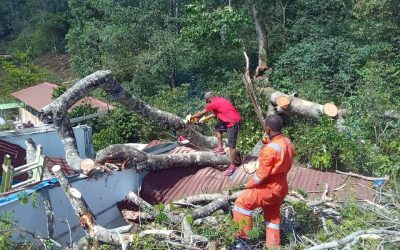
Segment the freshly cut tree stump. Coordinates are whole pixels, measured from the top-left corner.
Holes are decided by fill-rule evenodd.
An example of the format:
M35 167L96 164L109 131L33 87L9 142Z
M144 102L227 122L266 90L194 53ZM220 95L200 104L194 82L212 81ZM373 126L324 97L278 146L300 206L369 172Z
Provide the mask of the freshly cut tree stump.
M338 109L336 105L332 103L325 103L323 109L325 114L329 116L330 117L336 117L338 114Z
M291 102L289 98L290 97L284 96L279 96L276 101L276 104L283 109L286 110L289 106Z

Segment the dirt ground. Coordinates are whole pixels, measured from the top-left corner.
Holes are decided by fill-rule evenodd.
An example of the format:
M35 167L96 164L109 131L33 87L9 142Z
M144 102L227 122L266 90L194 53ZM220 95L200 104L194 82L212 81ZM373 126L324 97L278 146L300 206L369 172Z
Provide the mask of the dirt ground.
M69 56L66 54L46 54L34 60L34 64L47 69L53 72L58 75L64 79L64 81L68 81L74 79L69 62Z

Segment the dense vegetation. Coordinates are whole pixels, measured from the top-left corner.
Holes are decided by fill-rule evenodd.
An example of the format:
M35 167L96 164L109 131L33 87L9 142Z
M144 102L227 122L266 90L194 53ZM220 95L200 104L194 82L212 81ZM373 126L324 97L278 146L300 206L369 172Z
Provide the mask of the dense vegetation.
M159 108L183 116L202 108L201 97L205 90L212 90L231 99L238 107L243 115L245 122L241 132L241 149L247 152L262 135L253 111L240 79L244 64L243 51L247 51L251 57L253 69L257 60L257 38L248 3L216 1L115 1L111 0L65 1L36 0L14 1L1 2L0 8L2 29L0 33L1 50L13 54L14 58L8 61L2 60L1 65L6 77L2 81L2 100L7 100L10 91L36 83L43 79L62 80L30 63L36 57L48 52L59 53L68 52L74 75L81 77L100 69L110 69L129 90ZM334 102L340 107L349 110L345 123L347 130L343 133L337 132L332 121L326 120L316 122L300 117L290 119L287 131L296 145L299 161L320 169L341 169L377 175L398 175L400 171L400 132L398 120L383 117L384 111L397 111L400 105L399 6L396 0L377 1L373 0L355 1L332 0L326 1L302 0L298 1L261 1L255 2L267 31L269 76L270 85L283 92L291 93L297 91L302 98L321 103ZM109 116L94 122L96 150L110 142L147 141L154 139L175 136L170 131L144 120L128 111L121 109Z
M246 152L262 137L262 131L241 81L244 64L243 50L249 54L253 70L257 63L257 39L248 1L178 0L165 1L91 0L1 0L0 5L0 53L11 53L13 58L0 60L1 93L0 101L8 101L10 92L46 79L60 82L64 80L32 63L34 59L46 53L68 53L75 77L82 77L100 69L110 69L120 82L133 93L160 109L172 112L182 117L202 108L202 96L205 91L211 90L230 99L239 109L245 120L241 130L239 147ZM267 33L267 45L269 85L285 93L299 92L301 98L320 103L333 102L348 112L345 118L345 132L338 132L332 120L313 121L303 117L291 117L285 132L293 139L297 152L297 161L322 170L340 169L370 175L383 175L400 176L400 120L384 116L386 111L400 112L400 3L396 0L300 0L294 1L254 0ZM100 149L111 143L133 142L176 138L175 134L120 107L110 115L93 121L95 148ZM212 133L211 128L204 126L204 130ZM265 106L265 100L260 97L259 101Z

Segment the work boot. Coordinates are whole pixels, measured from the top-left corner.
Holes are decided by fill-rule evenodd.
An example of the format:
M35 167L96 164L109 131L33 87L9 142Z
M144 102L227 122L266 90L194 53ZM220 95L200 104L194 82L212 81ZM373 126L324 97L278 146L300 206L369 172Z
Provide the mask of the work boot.
M240 238L237 238L233 245L228 249L231 250L251 250L251 247L249 243L248 244L248 240Z
M213 152L221 155L225 155L226 154L223 147L217 147L213 149Z
M232 164L230 165L229 166L224 172L224 175L227 176L231 176L236 170L236 166Z

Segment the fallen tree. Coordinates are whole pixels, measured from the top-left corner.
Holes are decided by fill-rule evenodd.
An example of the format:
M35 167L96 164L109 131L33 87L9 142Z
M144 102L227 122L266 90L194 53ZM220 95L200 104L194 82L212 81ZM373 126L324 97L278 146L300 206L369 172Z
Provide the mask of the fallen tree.
M43 108L40 115L41 120L46 123L53 122L60 136L64 146L66 154L66 159L69 165L77 172L81 172L81 160L76 146L76 142L67 112L76 102L94 90L99 88L105 91L110 99L120 103L143 116L152 120L155 122L173 129L182 131L190 141L195 142L198 147L205 148L212 148L217 145L217 141L215 137L205 136L199 133L192 125L188 124L181 118L173 114L160 110L149 105L140 99L126 91L113 77L110 71L98 71L80 80L74 85L51 103Z
M215 146L215 138L202 135L191 126L175 115L154 108L129 93L114 79L109 71L99 71L81 80L65 93L43 109L42 116L43 120L49 119L53 121L63 141L68 164L80 173L83 169L97 169L104 170L109 166L118 169L132 167L139 171L164 169L173 167L206 166L216 166L229 164L229 157L207 152L202 152L179 154L151 155L138 150L128 145L112 145L98 152L95 160L81 160L76 147L74 135L68 117L67 112L74 103L97 88L101 88L114 100L119 102L146 117L174 129L183 131L191 142L196 142L198 148L209 148ZM195 249L208 243L207 238L194 232L192 222L198 219L207 218L220 210L229 211L231 204L241 192L214 194L204 194L193 197L187 197L174 203L174 206L167 206L161 211L150 205L134 193L129 193L125 199L139 208L131 219L138 223L153 223L161 213L165 215L168 229L156 227L136 232L133 227L124 227L113 229L106 229L96 224L96 220L84 200L79 190L73 189L65 179L58 168L52 170L56 175L81 222L82 227L86 230L87 236L78 242L78 248L89 244L89 239L92 238L103 243L119 245L124 249L134 241L133 235L139 238L154 235L165 238L170 245ZM300 99L293 95L288 95L270 88L264 88L262 92L275 111L287 114L298 114L317 119L325 115L340 120L344 111L339 109L334 105L323 105ZM316 202L307 202L308 206L313 208L315 214L324 224L325 218L330 218L338 222L341 218L331 200L326 197ZM247 62L247 74L243 78L259 118L262 122L262 113L256 101L248 71L248 59ZM290 195L286 198L289 202L303 200L295 195ZM258 144L252 152L256 156L258 150L262 144ZM176 207L190 208L190 212L186 210L175 210Z
M163 111L151 106L135 96L126 91L113 77L110 71L98 71L80 80L64 93L51 103L43 108L40 116L42 121L47 122L53 122L58 132L63 143L66 154L66 158L68 165L78 172L82 172L83 163L80 157L76 146L76 142L67 112L76 102L96 89L101 89L105 91L110 99L120 103L141 115L163 126L182 131L186 138L200 148L206 149L215 147L217 143L216 137L205 136L198 132L195 127L187 123L181 118L173 114ZM294 96L290 96L270 88L265 88L260 90L267 98L267 100L277 108L277 112L283 112L287 114L295 113L313 118L319 118L324 114L337 119L338 124L342 124L343 120L341 114L344 113L333 104L327 104L323 105L300 99ZM193 155L187 159L181 159L179 156L159 158L158 162L168 161L168 166L161 164L161 169L174 165L180 165L184 166L190 164L192 160L194 165L203 166L213 164L226 164L224 160L214 154L214 155L203 153L197 156ZM246 73L243 80L262 126L263 125L261 109L257 103L252 85L248 67L249 65L248 58L246 58ZM143 160L149 159L135 151L131 156L144 157ZM116 151L106 150L114 155ZM205 160L210 157L215 159Z

